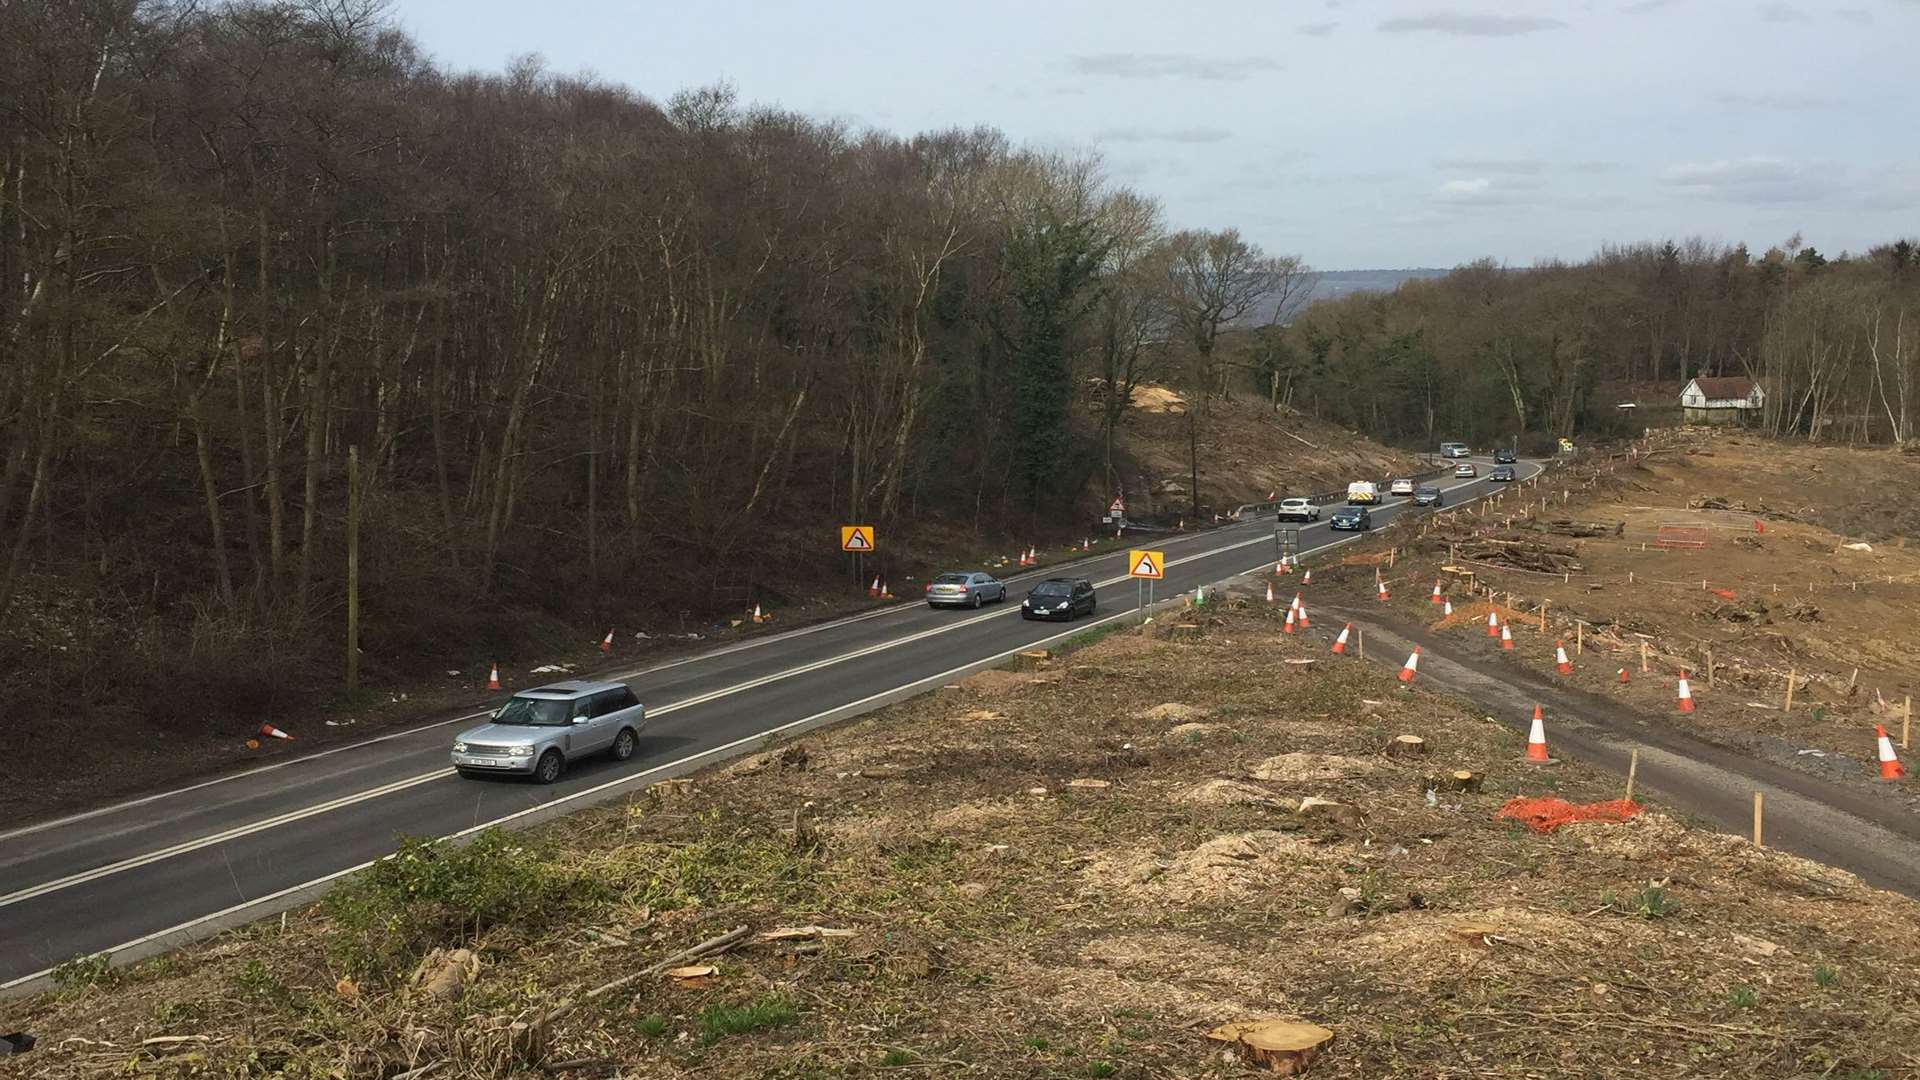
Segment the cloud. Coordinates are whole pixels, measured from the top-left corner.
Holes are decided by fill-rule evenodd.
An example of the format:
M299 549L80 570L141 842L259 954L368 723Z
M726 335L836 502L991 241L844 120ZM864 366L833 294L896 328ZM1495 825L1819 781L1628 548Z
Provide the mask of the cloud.
M1527 196L1506 183L1497 183L1491 178L1482 176L1449 180L1441 184L1434 193L1433 199L1440 204L1456 207L1504 206L1527 201Z
M1834 167L1820 164L1795 162L1776 157L1755 156L1744 158L1675 164L1658 176L1661 183L1683 193L1725 202L1748 205L1778 205L1810 202L1829 197L1835 190Z
M1544 167L1542 162L1530 159L1460 158L1442 158L1434 163L1436 168L1457 172L1504 174L1513 175L1532 175L1540 173Z
M1799 111L1824 109L1840 107L1847 103L1841 99L1820 95L1792 93L1764 93L1756 94L1734 93L1715 94L1713 100L1726 107L1751 109L1767 111Z
M1254 74L1282 70L1283 66L1277 59L1254 56L1232 57L1212 57L1193 54L1116 52L1069 56L1067 63L1068 69L1076 74L1131 79L1192 79L1206 81L1241 81Z
M1570 172L1590 174L1596 174L1617 172L1621 167L1619 163L1599 160L1583 160L1568 163L1565 167Z
M1559 19L1534 16L1487 15L1457 12L1437 12L1425 15L1387 19L1378 24L1378 30L1387 33L1431 32L1456 36L1499 37L1515 36L1542 31L1567 28L1568 24Z
M1645 14L1676 5L1680 0L1637 0L1627 4L1620 9L1625 13L1632 14Z
M1195 144L1221 142L1230 139L1233 133L1225 129L1204 127L1172 128L1160 129L1130 127L1108 129L1095 132L1092 136L1094 142L1165 142Z
M1804 11L1780 0L1770 0L1759 6L1758 12L1763 21L1778 23L1802 23L1811 21L1811 17Z
M1316 37L1324 37L1330 35L1338 26L1338 22L1323 22L1300 25L1297 29L1300 34Z
M1865 9L1856 7L1838 8L1834 13L1837 18L1860 25L1871 25L1874 21L1872 14Z

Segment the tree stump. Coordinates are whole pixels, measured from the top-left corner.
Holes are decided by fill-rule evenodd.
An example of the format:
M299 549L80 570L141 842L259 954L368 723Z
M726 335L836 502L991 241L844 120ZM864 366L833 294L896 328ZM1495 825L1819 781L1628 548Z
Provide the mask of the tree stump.
M1421 791L1452 791L1473 793L1482 790L1483 775L1465 770L1457 770L1450 773L1441 775L1429 775L1421 780Z
M1209 1032L1208 1038L1233 1044L1249 1063L1281 1076L1296 1075L1306 1070L1317 1055L1334 1037L1334 1032L1316 1024L1284 1020L1264 1020L1225 1024Z
M1403 734L1396 737L1387 744L1385 752L1389 757L1417 757L1426 754L1427 746L1424 739L1416 735Z

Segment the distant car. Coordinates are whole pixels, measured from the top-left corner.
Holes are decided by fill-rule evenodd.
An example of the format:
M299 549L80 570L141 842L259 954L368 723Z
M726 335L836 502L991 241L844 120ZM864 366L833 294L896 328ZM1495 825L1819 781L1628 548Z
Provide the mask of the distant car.
M647 720L644 707L627 686L617 683L580 681L576 680L520 691L494 712L487 723L460 733L452 744L451 761L461 775L499 774L529 776L541 784L555 783L570 762L604 751L616 762L631 759Z
M1515 467L1509 465L1500 465L1492 469L1488 477L1489 481L1502 482L1510 482L1516 479Z
M1318 521L1320 516L1320 508L1304 498L1295 497L1282 500L1277 509L1275 518L1279 521Z
M1439 507L1444 505L1443 494L1439 487L1431 485L1421 485L1415 488L1413 495L1413 503L1417 506L1428 506Z
M1413 480L1409 478L1400 478L1391 480L1389 492L1392 496L1410 496L1414 493L1415 485Z
M1364 507L1348 506L1337 510L1330 519L1330 528L1334 530L1347 531L1362 531L1372 529L1371 513Z
M1354 481L1349 484L1347 491L1347 501L1349 505L1376 504L1380 501L1378 485L1371 481Z
M1463 462L1455 467L1453 476L1458 477L1477 477L1477 468L1472 462Z
M1007 600L1007 589L1004 583L983 572L945 572L936 577L926 586L926 602L930 608L961 606L978 608L987 602L1001 602Z
M1467 444L1459 442L1442 442L1440 446L1441 457L1448 459L1463 458L1469 456L1470 452Z
M1499 449L1494 452L1493 458L1495 465L1511 465L1517 463L1517 457L1514 451L1510 449Z
M1095 587L1087 579L1061 578L1049 578L1036 584L1023 602L1021 612L1023 619L1059 619L1069 621L1082 614L1091 615L1096 609Z

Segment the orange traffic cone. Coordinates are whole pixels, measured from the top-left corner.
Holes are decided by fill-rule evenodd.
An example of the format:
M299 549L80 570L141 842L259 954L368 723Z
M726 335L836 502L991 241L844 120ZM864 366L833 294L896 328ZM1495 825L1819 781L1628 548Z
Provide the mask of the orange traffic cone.
M1441 604L1443 601L1440 579L1436 579L1433 588L1430 599L1430 603L1436 605Z
M764 613L761 605L757 601L751 617L754 624L762 623L769 620L771 616Z
M492 690L497 690L502 689L497 664L491 666L487 689Z
M1556 641L1556 670L1563 675L1571 675L1573 667L1565 651L1563 641Z
M1511 633L1510 624L1506 623L1502 623L1500 629L1500 642L1502 650L1507 651L1512 651L1514 647L1513 639Z
M1449 598L1443 601L1443 618L1451 618L1454 612Z
M1490 611L1488 616L1487 629L1487 636L1491 638L1499 638L1501 633L1497 612Z
M1297 591L1290 603L1290 608L1297 611L1301 607L1302 601L1302 594Z
M1889 737L1883 725L1876 724L1876 734L1879 764L1879 778L1883 780L1896 780L1905 777L1905 771L1895 754Z
M1287 634L1291 634L1295 632L1296 618L1296 613L1294 608L1290 606L1286 611L1283 632Z
M1305 629L1309 628L1310 624L1306 610L1303 603L1298 602L1296 598L1297 615L1300 628Z
M1347 623L1337 637L1331 649L1333 655L1344 655L1352 628L1352 623Z
M262 723L258 734L263 737L269 737L284 740L292 741L294 737L272 725Z
M1276 597L1271 582L1269 582L1266 589L1266 603L1271 604L1276 603ZM1292 609L1290 605L1289 613Z
M1620 685L1628 685L1630 681L1627 667L1621 667L1618 673L1618 681Z
M1417 675L1418 658L1420 654L1419 646L1415 646L1397 677L1403 683L1411 684Z
M1679 712L1688 713L1695 711L1695 705L1691 694L1690 687L1686 673L1683 669L1679 675L1677 687L1677 708Z
M1082 553L1090 551L1090 538L1084 538L1081 549Z
M1382 602L1387 602L1390 598L1388 588L1383 578L1377 582L1377 598Z
M1304 574L1302 580L1302 585L1311 585L1312 572L1311 569L1307 569Z
M880 599L891 600L895 598L891 593L889 587L884 578L882 578L880 588Z
M870 598L879 598L881 590L881 580L877 575L871 583L868 590Z
M1028 551L1028 557L1029 565L1037 565L1038 562L1037 547L1030 547Z
M1526 753L1526 760L1535 763L1546 763L1552 760L1548 752L1544 732L1542 708L1536 704L1533 713Z
M600 644L600 648L603 653L611 652L614 639L614 630L610 629L605 637Z

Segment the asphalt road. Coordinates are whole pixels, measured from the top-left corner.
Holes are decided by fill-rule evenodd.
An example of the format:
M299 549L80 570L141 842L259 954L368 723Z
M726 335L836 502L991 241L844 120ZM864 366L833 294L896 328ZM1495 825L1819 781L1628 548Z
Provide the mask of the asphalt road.
M447 758L452 735L480 719L473 714L0 834L0 990L25 988L66 959L108 951L121 961L148 955L316 896L328 882L392 851L400 834L449 836L496 824L523 824L617 796L630 789L760 745L767 736L837 720L940 685L1018 652L1132 614L1138 595L1122 551L1012 577L1010 603L973 610L932 610L916 602L747 642L648 669L614 674L647 704L651 721L631 761L581 760L555 785L455 776ZM1161 599L1269 566L1276 557L1274 523L1266 518L1201 532L1141 538L1137 545L1166 551L1166 578L1154 587ZM1098 614L1071 625L1021 620L1018 601L1031 581L1063 573L1091 578L1098 588ZM1450 507L1505 487L1484 480L1489 463L1479 458L1482 480L1441 482ZM1332 532L1325 521L1299 527L1303 555L1365 534ZM1373 510L1377 526L1418 510L1400 498ZM1540 470L1522 463L1523 480Z

